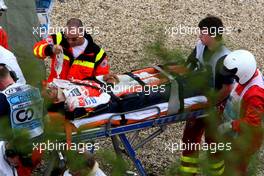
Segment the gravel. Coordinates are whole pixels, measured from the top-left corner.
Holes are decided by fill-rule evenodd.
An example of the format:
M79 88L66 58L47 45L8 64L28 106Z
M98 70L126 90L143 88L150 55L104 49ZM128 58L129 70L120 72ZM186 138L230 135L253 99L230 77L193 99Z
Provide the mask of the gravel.
M72 17L76 17L81 19L88 30L92 29L92 35L96 42L105 49L111 60L112 73L120 73L142 67L143 62L147 57L144 48L147 44L155 40L155 36L165 33L165 43L168 48L178 48L188 53L194 46L197 40L197 33L181 34L175 30L181 27L191 27L195 28L200 20L208 14L219 16L223 20L224 24L228 29L225 39L228 46L232 49L238 49L243 48L252 51L256 56L260 68L263 68L264 64L263 56L264 54L263 36L264 32L264 1L260 0L218 0L214 1L210 0L191 0L187 1L183 0L174 1L170 0L162 0L158 1L152 0L74 0L65 0L64 4L56 1L51 16L52 27L63 27L68 19ZM166 142L179 142L182 136L183 123L173 125L170 125L164 133L152 141L139 151L139 155L148 171L150 171L158 175L164 175L164 171L174 162L179 159L180 152L172 153L163 149ZM260 153L261 163L258 170L258 176L264 175L263 166L263 162L264 149ZM159 60L152 60L149 65L160 63ZM174 33L171 32L174 28Z

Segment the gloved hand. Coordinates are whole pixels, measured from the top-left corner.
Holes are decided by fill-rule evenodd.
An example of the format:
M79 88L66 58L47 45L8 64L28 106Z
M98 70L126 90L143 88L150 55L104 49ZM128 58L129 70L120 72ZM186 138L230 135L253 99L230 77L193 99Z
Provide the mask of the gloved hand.
M230 122L226 122L219 125L217 129L218 133L222 134L222 135L228 132L232 131L232 121L228 121Z
M63 49L61 45L53 45L52 50L53 53L55 54L59 54L63 52Z
M103 76L103 80L107 83L109 83L114 84L114 85L119 83L120 81L117 75L115 74L110 74L112 73L105 75Z

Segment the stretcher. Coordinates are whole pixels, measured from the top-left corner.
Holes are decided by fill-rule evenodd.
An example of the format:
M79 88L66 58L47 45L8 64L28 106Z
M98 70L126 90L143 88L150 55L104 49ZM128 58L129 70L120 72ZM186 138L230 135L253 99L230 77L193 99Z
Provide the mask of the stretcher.
M179 114L169 115L161 115L162 111L159 106L151 106L153 107L141 109L144 111L153 111L151 110L157 111L156 118L146 118L143 120L125 125L117 126L112 124L110 120L120 118L117 116L126 115L126 113L120 114L115 114L110 116L104 126L102 126L81 131L81 133L71 132L72 137L72 141L89 141L93 139L105 138L106 137L111 137L113 144L115 150L118 155L124 152L120 148L120 142L124 146L125 152L133 162L135 167L140 175L146 176L147 174L141 162L137 156L136 150L140 148L148 142L160 134L165 130L167 125L173 124L178 122L185 121L189 118L200 118L204 117L205 110L202 109L188 112L184 112ZM149 129L151 128L157 128L155 132L154 132L144 139L140 141L137 140L137 136L139 131ZM130 133L134 133L132 137L126 136ZM131 113L138 113L139 111L131 112L127 113L128 115ZM75 124L77 122L72 122ZM118 141L118 137L120 141Z
M77 119L70 122L77 128L92 128L96 127L101 126L107 123L111 120L111 124L116 126L124 124L129 124L147 120L150 119L156 118L159 116L163 116L167 114L169 105L167 101L166 103L162 103L154 105L141 109L136 110L134 111L123 113L108 113L100 115L95 116L90 118L85 118ZM193 97L184 99L184 103L185 109L191 108L194 109L194 106L198 106L199 103L201 105L207 103L207 98L204 96L195 96L197 97Z
M137 157L136 150L160 134L165 130L166 126L178 122L185 121L190 118L201 118L206 116L204 108L208 105L206 97L201 95L192 97L184 98L182 103L184 108L181 111L180 105L181 101L179 99L179 87L178 83L172 76L161 69L156 67L155 70L161 72L171 82L170 94L174 96L169 97L167 102L163 102L130 111L118 113L106 113L97 115L84 117L71 120L68 119L64 120L64 124L66 136L66 140L68 144L79 141L83 141L83 142L106 137L111 137L116 154L121 154L123 150L120 149L120 144L122 144L125 152L133 162L139 174L143 176L147 175L147 174L141 162ZM146 138L140 141L136 140L139 131L148 129L151 128L158 128ZM132 137L127 137L128 133L133 133Z

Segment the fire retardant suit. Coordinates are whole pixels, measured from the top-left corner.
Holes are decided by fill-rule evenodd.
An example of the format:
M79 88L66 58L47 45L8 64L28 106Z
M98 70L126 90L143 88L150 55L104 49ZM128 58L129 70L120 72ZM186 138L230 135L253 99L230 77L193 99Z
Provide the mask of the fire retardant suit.
M229 122L231 121L231 130L226 134L228 141L232 141L232 150L226 156L231 157L226 159L226 167L230 167L230 169L226 169L227 171L234 170L237 175L242 176L247 175L247 169L251 156L257 152L260 148L263 140L263 135L262 128L264 109L264 84L262 75L258 69L254 75L246 84L242 84L236 83L225 106L224 112L223 113L224 121ZM229 175L227 172L225 175ZM232 175L236 175L233 172Z

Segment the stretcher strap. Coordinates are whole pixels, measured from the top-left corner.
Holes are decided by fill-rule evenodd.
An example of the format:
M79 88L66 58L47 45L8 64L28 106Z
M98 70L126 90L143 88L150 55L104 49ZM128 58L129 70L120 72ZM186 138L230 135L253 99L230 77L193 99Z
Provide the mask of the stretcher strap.
M168 73L158 66L155 66L153 67L168 78L171 84L170 87L170 95L168 103L168 110L167 114L170 115L178 113L180 109L180 105L179 92L179 87L178 83L171 74Z
M112 86L108 86L108 83L104 83L97 79L95 79L95 82L99 84L100 84L104 91L104 92L108 93L111 97L111 99L117 102L119 102L120 98L115 95L112 91L110 87Z
M146 84L137 76L130 72L126 72L128 73L124 73L129 76L138 82L141 86L145 86Z
M100 89L102 88L96 85L92 85L91 83L89 84L90 83L85 83L85 81L78 81L80 82L74 81L70 81L71 83L82 86L87 86L95 89L102 90ZM99 84L98 82L94 81L95 82ZM101 84L99 85L101 86Z

